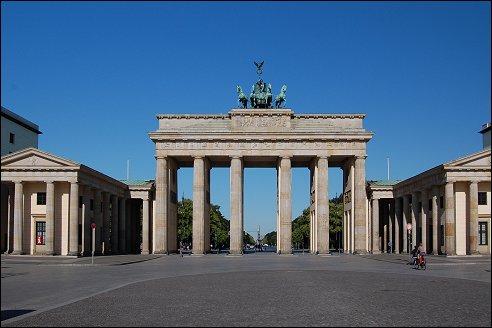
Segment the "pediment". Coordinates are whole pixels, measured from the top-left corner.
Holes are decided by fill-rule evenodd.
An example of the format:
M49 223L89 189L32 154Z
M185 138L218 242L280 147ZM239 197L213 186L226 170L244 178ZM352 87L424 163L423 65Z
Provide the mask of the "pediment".
M51 167L49 168L60 167L71 167L78 166L78 163L73 162L62 158L39 150L34 148L29 148L24 150L4 156L1 160L1 164L4 169L11 168L21 167L44 168Z
M445 164L445 166L450 168L463 167L486 167L491 168L491 150L487 150L476 153L472 154Z

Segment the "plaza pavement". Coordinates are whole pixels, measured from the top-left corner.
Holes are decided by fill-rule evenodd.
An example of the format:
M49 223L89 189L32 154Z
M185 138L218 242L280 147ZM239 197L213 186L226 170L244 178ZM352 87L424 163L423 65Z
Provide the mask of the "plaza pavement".
M409 256L392 254L370 255L342 255L320 256L301 254L280 256L270 253L256 253L240 257L221 255L189 256L128 255L96 257L94 267L90 263L90 258L1 256L1 296L2 326L237 326L480 326L491 326L491 266L490 257L428 257L428 270L415 270L405 263Z

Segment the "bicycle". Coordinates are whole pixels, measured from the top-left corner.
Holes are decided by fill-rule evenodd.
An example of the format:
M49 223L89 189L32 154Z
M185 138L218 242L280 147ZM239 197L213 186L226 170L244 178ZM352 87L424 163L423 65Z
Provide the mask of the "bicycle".
M424 253L420 253L414 261L414 269L420 270L421 268L424 270L426 270L426 260L424 255L425 255Z

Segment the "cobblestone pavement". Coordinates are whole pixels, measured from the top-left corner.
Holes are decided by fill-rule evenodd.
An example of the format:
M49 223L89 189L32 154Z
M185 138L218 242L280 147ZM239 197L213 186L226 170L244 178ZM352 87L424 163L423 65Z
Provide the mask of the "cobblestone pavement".
M237 326L262 325L271 326L370 325L491 326L490 257L428 257L428 270L415 270L406 264L409 256L390 254L356 256L348 255L318 256L303 254L287 256L256 253L238 257L222 255L188 256L121 255L96 258L94 266L90 265L90 258L50 258L2 256L1 305L3 326L74 326L136 326L190 325Z

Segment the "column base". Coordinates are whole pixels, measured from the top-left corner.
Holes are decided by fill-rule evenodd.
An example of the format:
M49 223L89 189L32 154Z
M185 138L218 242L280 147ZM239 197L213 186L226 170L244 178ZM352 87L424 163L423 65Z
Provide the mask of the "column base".
M226 255L234 255L238 256L243 255L243 252L241 251L228 251L230 252Z
M377 250L379 251L372 251L372 254L378 255L376 254L381 254L381 251Z
M22 255L25 254L20 251L13 251L9 254L12 255Z
M68 252L68 254L66 255L71 256L79 256L80 255L79 252Z
M153 254L164 255L168 255L170 254L166 251L160 250L156 250L158 251L154 251Z
M148 251L141 251L141 253L139 254L144 255L148 255L151 253Z

